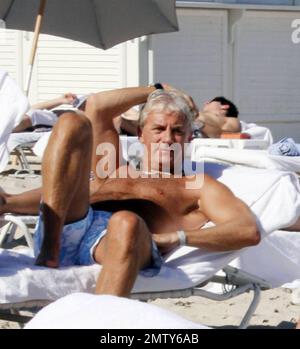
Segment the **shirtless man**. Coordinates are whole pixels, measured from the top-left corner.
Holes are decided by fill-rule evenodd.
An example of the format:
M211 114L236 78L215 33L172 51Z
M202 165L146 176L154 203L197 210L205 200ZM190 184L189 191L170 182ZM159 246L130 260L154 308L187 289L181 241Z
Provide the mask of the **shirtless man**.
M159 251L163 252L182 244L217 251L225 251L238 249L259 243L260 236L255 219L247 206L232 194L228 188L208 176L204 175L204 184L200 189L186 190L186 178L155 179L149 178L114 178L112 174L105 178L99 178L97 165L103 160L104 155L97 155L98 145L107 142L115 146L118 160L118 135L113 125L113 118L137 104L145 103L150 94L141 119L140 139L149 151L153 142L159 146L150 158L158 159L157 168L150 167L150 171L163 169L164 162L168 162L173 173L177 162L182 160L181 156L171 155L167 145L178 144L182 147L190 139L192 115L189 104L179 93L161 92L157 95L154 87L140 87L104 92L90 96L86 104L85 113L67 113L61 117L55 126L43 159L42 215L36 232L38 252L37 264L52 267L71 264L90 264L96 262L103 265L96 287L96 293L129 296L139 270L143 269L144 274L150 276L159 272L162 261ZM34 213L37 209L37 202L40 198L40 190L22 195L28 206L26 210L14 196L4 196L5 202L2 206L0 213L9 211ZM200 229L208 221L215 223L214 227ZM97 203L99 211L94 210L89 206L89 202ZM124 167L120 168L117 160L116 172L117 176ZM91 169L94 175L93 181L89 181ZM147 161L142 166L143 171Z
M197 120L202 121L206 127L202 131L205 136L212 138L219 138L221 135L221 133L226 133L241 132L241 127L240 122L238 118L239 112L236 106L229 100L222 96L216 97L209 102L205 103L202 110L199 114Z

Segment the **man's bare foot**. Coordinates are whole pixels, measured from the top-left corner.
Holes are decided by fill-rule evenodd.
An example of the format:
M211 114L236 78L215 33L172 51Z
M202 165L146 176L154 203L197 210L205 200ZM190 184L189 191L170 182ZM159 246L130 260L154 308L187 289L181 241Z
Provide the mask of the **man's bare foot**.
M300 331L300 318L296 326L296 329L299 329Z
M51 268L58 268L59 266L59 256L54 255L50 255L50 253L48 253L40 252L35 262L35 265L39 266L43 266Z

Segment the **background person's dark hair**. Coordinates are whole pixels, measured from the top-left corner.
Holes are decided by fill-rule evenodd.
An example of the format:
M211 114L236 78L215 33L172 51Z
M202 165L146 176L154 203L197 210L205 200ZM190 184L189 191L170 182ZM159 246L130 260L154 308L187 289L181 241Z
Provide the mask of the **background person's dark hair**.
M234 103L222 96L218 96L220 97L216 97L209 102L218 102L222 105L229 105L229 109L226 112L226 116L229 117L233 117L237 118L239 114L239 112L237 108Z

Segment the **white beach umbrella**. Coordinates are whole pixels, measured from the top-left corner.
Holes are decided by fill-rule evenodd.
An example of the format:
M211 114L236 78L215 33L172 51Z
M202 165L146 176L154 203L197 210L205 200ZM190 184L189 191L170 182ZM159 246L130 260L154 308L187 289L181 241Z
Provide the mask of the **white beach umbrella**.
M39 32L43 33L67 38L73 40L80 41L103 49L107 49L119 43L144 35L159 33L169 32L178 30L178 26L176 12L175 0L0 0L0 17L5 23L7 29L16 29L35 32L29 64L29 72L26 87L26 92L28 93L34 59L38 42Z

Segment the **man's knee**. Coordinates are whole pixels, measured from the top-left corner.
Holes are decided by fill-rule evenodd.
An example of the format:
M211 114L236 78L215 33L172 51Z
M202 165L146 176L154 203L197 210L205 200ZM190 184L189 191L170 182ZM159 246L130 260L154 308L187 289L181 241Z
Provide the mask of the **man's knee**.
M116 231L114 235L118 232L122 232L130 233L126 235L134 235L136 231L138 231L139 226L141 222L141 218L133 212L123 210L125 211L120 211L116 213L114 213L110 220L109 226L112 228L119 227L118 231ZM119 234L123 235L123 233Z
M114 214L111 218L108 227L108 238L112 241L119 246L120 250L124 251L131 252L139 246L140 240L141 235L146 234L146 229L145 224L140 217L133 213L129 211L121 211Z
M59 119L56 125L56 130L58 130L59 134L62 138L71 136L75 140L81 143L87 140L92 139L92 129L91 124L89 120L83 113L71 112L67 112L62 114Z

